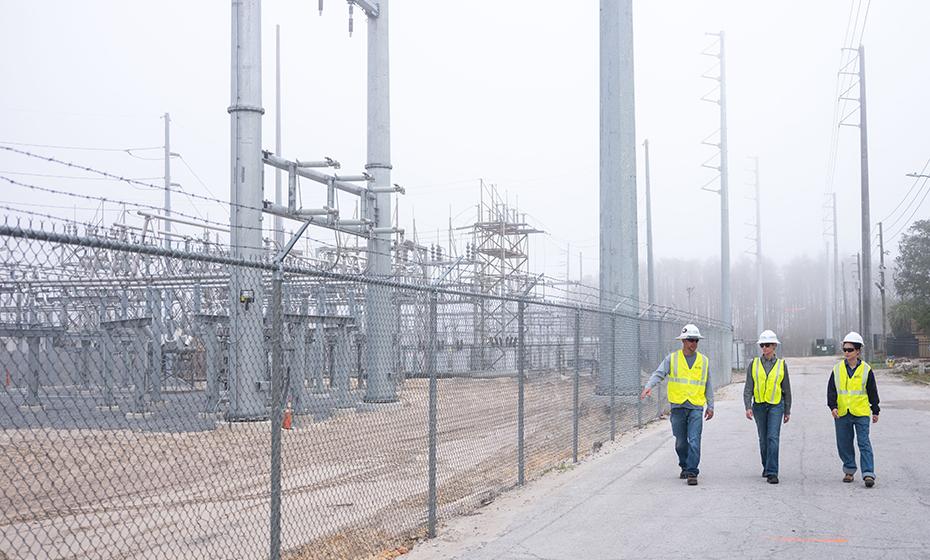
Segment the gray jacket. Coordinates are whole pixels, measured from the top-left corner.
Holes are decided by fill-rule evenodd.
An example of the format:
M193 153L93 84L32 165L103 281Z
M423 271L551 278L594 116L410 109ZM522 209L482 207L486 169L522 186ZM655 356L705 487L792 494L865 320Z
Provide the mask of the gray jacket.
M752 374L753 360L747 365L746 378L743 395L745 408L748 410L752 407L754 392L754 380ZM784 376L781 383L782 401L785 406L785 414L790 416L791 402L791 393L787 362L784 365ZM771 370L775 363L777 358L768 361L764 357L760 357L764 371L768 374Z
M670 373L671 365L671 358L672 354L668 354L664 359L657 369L653 372L646 384L645 388L652 389L657 385ZM707 360L706 369L706 374L707 378L705 388L706 405L708 410L713 410L714 406L713 393L713 388L711 380L711 372L709 360ZM671 408L681 408L702 410L703 407L693 404L687 400L681 404L671 404ZM684 356L689 367L692 367L696 358L696 354L691 356Z

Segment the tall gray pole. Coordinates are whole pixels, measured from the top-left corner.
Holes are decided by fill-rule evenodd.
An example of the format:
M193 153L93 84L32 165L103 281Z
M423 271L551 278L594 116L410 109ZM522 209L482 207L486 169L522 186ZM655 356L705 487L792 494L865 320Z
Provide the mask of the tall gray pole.
M833 303L836 298L833 290L834 284L834 280L832 276L832 266L830 260L830 245L829 241L825 240L825 259L827 271L827 287L826 310L825 338L829 339L833 339L834 324Z
M881 298L882 328L882 351L887 357L887 350L886 346L887 338L887 325L886 302L885 270L884 259L883 236L883 223L878 221L879 235L880 262L879 273L880 281L877 285L880 291Z
M264 111L261 105L261 35L260 0L232 0L231 64L231 103L228 109L231 119L231 162L230 255L238 259L260 259L262 255L262 216L263 172L261 132L261 121ZM229 345L228 374L230 391L228 418L241 420L267 417L266 400L270 390L265 376L267 360L263 340L263 285L260 271L233 266L230 271L230 293L229 338L236 343Z
M838 231L837 227L838 223L837 216L836 197L836 193L832 192L833 230L833 282L834 294L838 287L837 282L840 270L838 247ZM845 281L844 279L843 290L844 312L844 322L845 320L846 307L845 300ZM836 339L836 328L834 332L828 333L829 337ZM840 321L837 316L837 323ZM838 317L838 308L837 315Z
M763 276L763 262L761 228L761 207L760 190L759 167L759 158L755 156L755 192L756 214L756 289L756 305L757 333L761 333L764 328Z
M856 263L857 269L857 292L858 310L858 329L860 334L864 333L863 310L864 312L863 299L864 291L862 285L863 276L862 273L861 253L856 254L857 259Z
M164 133L165 137L164 144L164 215L166 219L162 221L164 236L164 248L171 250L171 198L170 194L171 184L170 159L170 117L167 111L164 115Z
M368 17L368 38L367 159L366 170L373 178L370 187L388 190L391 186L389 66L389 0L380 0L378 17ZM396 401L396 388L392 381L393 352L395 344L392 339L397 318L391 300L391 291L382 286L368 285L366 294L367 362L368 382L364 401L376 403ZM391 193L382 192L369 197L365 202L366 217L374 222L374 228L384 228L382 233L372 233L368 241L368 257L369 275L386 280L392 275L391 236L387 231L391 226Z
M634 302L639 300L635 117L632 0L600 0L600 174L600 244L599 251L600 305L612 310L620 298ZM626 350L618 356L617 368L621 375L616 388L622 394L637 394L639 390L639 332L637 319L620 316L621 330L624 334ZM600 356L608 356L611 349L610 331L611 323L609 315L603 314L599 323ZM612 390L609 364L603 359L598 369L596 392L605 395Z
M860 285L862 292L862 329L861 333L865 342L865 360L872 360L873 354L871 315L871 255L869 182L867 128L866 93L865 52L864 47L860 45L858 50L859 58L860 127L861 181L861 230L862 278Z
M647 295L648 299L647 303L652 304L656 304L655 289L654 254L652 228L651 193L650 163L649 150L649 141L644 139L645 165L645 192L647 251Z
M841 262L842 299L843 305L843 321L844 325L843 329L843 336L849 329L849 317L847 295L847 291L845 271L845 262Z
M282 302L283 280L283 263L278 263L272 275L272 290L270 315L272 324L271 351L272 364L271 373L271 446L270 469L270 513L269 518L270 550L269 559L274 560L281 560L281 515L282 495L281 476L282 464L281 435L283 416L284 383L283 342L283 313Z
M721 320L728 326L732 326L731 297L730 266L729 200L728 181L728 149L725 47L725 33L721 30L720 36L720 173L721 221ZM722 362L724 373L728 379L731 369L732 337L732 330L726 330L724 338Z
M280 53L280 25L276 25L276 79L275 120L275 153L278 157L282 157L281 127L281 76ZM280 250L284 245L283 218L279 215L275 215L273 221L275 245ZM276 167L275 172L275 204L281 207L282 201L282 171Z

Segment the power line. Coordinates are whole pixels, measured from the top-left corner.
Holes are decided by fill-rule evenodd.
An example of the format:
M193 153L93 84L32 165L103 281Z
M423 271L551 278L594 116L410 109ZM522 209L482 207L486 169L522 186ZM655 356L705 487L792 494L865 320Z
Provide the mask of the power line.
M12 185L36 191L76 198L114 204L126 205L161 212L163 208L143 203L112 199L100 196L80 194L47 187L40 186L22 182L0 175L0 180L6 181ZM182 212L173 212L173 214L187 218L204 221L204 223L223 227L229 227L229 223L223 223L214 221ZM264 231L264 227L240 226L241 229L259 230Z
M911 221L923 204L927 197L930 193L930 189L926 189L928 183L928 179L925 179L921 188L924 192L923 196L916 205L911 213L898 230L887 239L890 241L894 239L909 227L912 223ZM913 204L918 198L915 196L911 203Z
M0 171L0 173L11 175L15 175L41 177L49 178L81 180L108 181L118 180L107 177L91 177L71 175L47 174L10 171ZM138 178L134 178L134 180L142 181L159 179L161 177L142 177Z
M119 152L123 152L127 153L135 151L160 150L164 148L163 146L124 148L96 147L73 146L61 145L38 144L18 142L0 141L0 144L18 146L37 147L55 149L86 151Z
M18 149L0 145L0 150L3 150L33 158L42 160L93 173L116 180L122 181L127 183L161 191L166 190L165 185L157 185L129 178L78 164L57 159L52 157L44 156ZM244 209L263 211L262 207L253 207L232 202L186 192L182 190L168 188L167 190L180 194L185 194L190 197L205 201L216 203L217 202Z
M21 182L1 175L0 180L8 182L12 185L36 191L111 204L123 205L138 209L145 209L160 213L164 209L149 204L112 199L100 196L80 194ZM173 215L200 221L206 224L226 228L231 226L227 223L220 222L174 210ZM332 248L341 248L338 244L334 245L328 242L304 234L304 238ZM265 233L266 229L262 227L247 226L243 225L238 227L243 230L257 230ZM367 254L374 254L391 255L391 253L377 252L366 250ZM263 251L265 247L244 247ZM27 212L22 210L16 210L22 212Z
M917 177L914 181L910 188L895 208L883 219L878 221L885 223L891 218L904 202L910 195L913 190L917 185L920 181L921 177ZM929 158L921 170L919 175L923 175L930 166L930 160Z
M192 167L182 155L178 154L178 157L191 173L202 187L212 196L216 196L209 188L206 184L194 170ZM227 213L228 215L228 209L224 208Z

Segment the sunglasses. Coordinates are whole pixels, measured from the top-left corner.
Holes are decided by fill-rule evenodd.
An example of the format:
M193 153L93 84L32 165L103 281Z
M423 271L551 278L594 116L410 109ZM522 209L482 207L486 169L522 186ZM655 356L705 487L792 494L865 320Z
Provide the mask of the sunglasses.
M759 348L763 348L775 346L775 344L773 343L761 343Z
M692 339L688 338L690 339L683 339L687 342L698 343L699 341L699 339Z
M844 347L843 350L843 352L852 352L856 351L856 348L852 347Z

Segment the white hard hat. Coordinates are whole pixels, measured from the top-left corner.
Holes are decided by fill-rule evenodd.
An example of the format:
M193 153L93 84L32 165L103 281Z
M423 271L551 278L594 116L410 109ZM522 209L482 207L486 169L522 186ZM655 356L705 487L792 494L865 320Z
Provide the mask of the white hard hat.
M769 343L780 344L775 333L771 330L764 330L759 336L757 344Z
M847 342L861 345L865 345L862 337L858 332L852 331L847 334L844 338L842 342L847 344Z
M693 324L686 324L682 329L680 335L675 338L679 340L688 339L702 339L703 337L700 332L697 326Z

